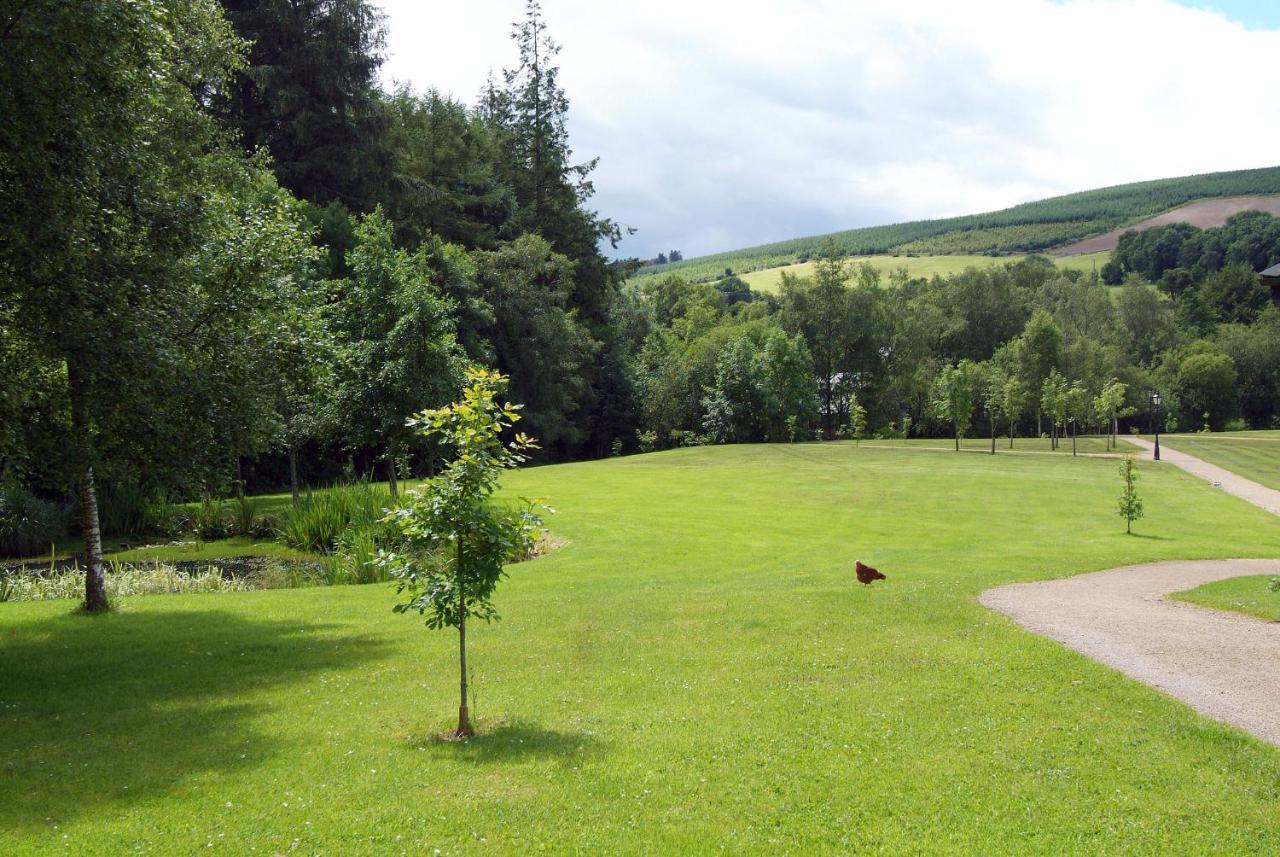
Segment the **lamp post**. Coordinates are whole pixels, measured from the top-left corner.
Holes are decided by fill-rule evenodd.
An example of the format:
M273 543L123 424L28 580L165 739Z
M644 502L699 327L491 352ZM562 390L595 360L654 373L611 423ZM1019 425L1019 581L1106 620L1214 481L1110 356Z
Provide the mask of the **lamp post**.
M1159 414L1161 402L1161 394L1157 391L1152 391L1151 396L1151 400L1153 416L1153 420L1155 424L1154 458L1155 462L1160 460L1160 446L1159 437L1160 429Z

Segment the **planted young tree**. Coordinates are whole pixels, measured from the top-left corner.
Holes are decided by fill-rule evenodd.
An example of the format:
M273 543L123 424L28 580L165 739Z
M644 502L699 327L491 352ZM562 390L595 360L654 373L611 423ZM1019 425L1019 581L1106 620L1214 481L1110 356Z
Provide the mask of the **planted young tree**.
M960 450L960 441L969 425L978 392L976 365L967 359L956 364L945 366L934 382L931 399L934 415L953 425L956 451Z
M1073 457L1077 455L1077 439L1080 422L1088 418L1090 402L1087 390L1078 382L1072 382L1065 395L1066 417L1070 425Z
M860 440L864 437L866 430L866 409L860 404L854 395L850 400L849 431L851 436L855 441L855 445L860 445Z
M504 469L514 468L526 460L526 452L538 448L534 439L518 432L509 442L502 437L520 418L519 406L497 401L506 389L507 379L495 371L477 368L468 370L461 400L442 408L423 411L409 421L420 434L454 450L454 456L441 473L410 493L406 502L387 516L403 539L399 552L382 552L378 563L399 581L398 592L408 598L394 608L396 612L419 612L429 629L458 628L460 699L456 737L474 735L468 707L468 678L466 656L466 626L468 617L489 621L499 618L491 598L508 562L532 549L541 523L536 503L510 510L493 502L492 497Z
M1118 512L1126 521L1126 533L1131 535L1133 522L1143 517L1144 512L1142 500L1137 494L1136 490L1137 472L1134 460L1130 457L1126 457L1120 464L1120 475L1123 483L1122 492L1118 502Z
M1057 449L1061 428L1065 425L1067 417L1069 387L1067 380L1054 368L1044 380L1041 388L1040 407L1041 413L1049 416L1051 420L1051 449Z
M1094 408L1100 417L1105 416L1108 421L1108 448L1115 449L1119 413L1124 404L1128 386L1114 378L1105 385L1094 401Z

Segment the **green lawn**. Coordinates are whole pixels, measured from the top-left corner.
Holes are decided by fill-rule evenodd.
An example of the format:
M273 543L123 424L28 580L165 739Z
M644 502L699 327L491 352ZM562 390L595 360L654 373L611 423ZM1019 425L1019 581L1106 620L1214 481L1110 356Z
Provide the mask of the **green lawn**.
M1273 621L1280 621L1280 592L1272 591L1269 587L1272 575L1255 575L1227 579L1208 584L1173 596L1177 599L1212 608L1237 612Z
M1203 433L1160 436L1162 444L1241 475L1274 489L1280 490L1280 431L1251 431L1245 432Z
M972 854L1263 854L1280 850L1280 752L983 609L975 597L989 586L1166 558L1280 556L1280 521L1175 469L1140 464L1147 515L1130 538L1115 511L1115 461L1043 455L947 455L840 443L702 448L520 471L509 480L510 492L552 498L561 550L513 569L497 598L505 620L469 634L482 738L463 745L432 740L456 715L456 638L390 612L395 595L387 585L139 598L103 618L72 614L69 603L0 604L0 853L531 853L805 853L842 851ZM855 557L880 567L889 580L866 588L852 582Z
M881 255L850 258L852 264L868 262L878 270L886 283L890 272L905 266L911 277L945 276L961 272L970 267L984 268L1010 262L1022 257L974 255L892 256ZM813 262L806 262L739 274L741 278L757 291L773 293L779 289L783 271L802 277L813 275ZM1109 258L1109 252L1105 252L1053 259L1060 268L1086 271L1100 270Z

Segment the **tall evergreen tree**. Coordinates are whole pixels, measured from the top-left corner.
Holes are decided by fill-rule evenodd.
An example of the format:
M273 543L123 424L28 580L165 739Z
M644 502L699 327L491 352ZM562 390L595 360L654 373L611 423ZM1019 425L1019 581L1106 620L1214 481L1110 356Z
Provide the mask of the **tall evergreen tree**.
M261 147L270 151L279 182L303 200L325 203L336 200L358 213L368 211L382 198L390 164L384 140L386 122L376 78L385 42L383 15L369 0L220 0L238 35L250 43L246 66L238 72L231 86L217 92L210 102L220 118L239 131L243 145L250 151Z

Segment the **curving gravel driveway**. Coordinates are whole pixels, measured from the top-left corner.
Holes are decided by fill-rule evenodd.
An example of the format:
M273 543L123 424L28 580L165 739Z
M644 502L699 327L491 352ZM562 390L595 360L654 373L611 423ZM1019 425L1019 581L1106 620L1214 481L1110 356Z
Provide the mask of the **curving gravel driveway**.
M1052 638L1135 679L1161 689L1205 714L1243 729L1268 742L1280 745L1280 624L1164 599L1165 595L1229 577L1258 574L1280 574L1280 560L1243 559L1164 562L1124 567L1063 579L1002 586L981 594L980 602L1009 616L1024 628Z
M1164 599L1166 595L1230 577L1261 574L1280 574L1280 560L1239 559L1202 561L1174 561L1124 567L1063 579L1002 586L981 594L981 604L1004 613L1025 628L1058 641L1137 680L1163 690L1203 714L1237 726L1270 743L1280 745L1280 624ZM1165 446L1161 458L1225 490L1274 514L1280 514L1280 492ZM1127 436L1128 441L1145 449L1150 458L1151 443Z

